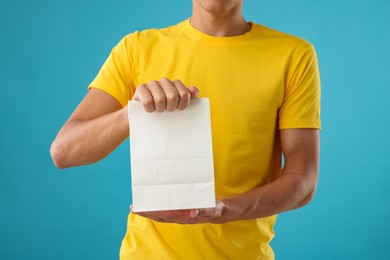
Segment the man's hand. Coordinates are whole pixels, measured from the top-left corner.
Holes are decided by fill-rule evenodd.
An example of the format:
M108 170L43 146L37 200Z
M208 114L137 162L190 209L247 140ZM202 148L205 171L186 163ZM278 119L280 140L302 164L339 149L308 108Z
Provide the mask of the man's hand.
M281 142L283 151L285 158L285 164L283 170L283 174L277 179L270 183L248 191L244 193L235 195L221 200L217 200L216 208L147 212L141 212L133 213L159 222L187 224L206 223L214 223L216 224L239 220L245 220L268 217L283 212L304 206L310 201L314 194L318 177L319 147L319 131L315 129L288 129L286 130L281 130Z
M145 111L149 112L153 112L155 111L159 112L168 111L172 111L176 109L183 110L188 107L191 98L195 98L198 96L199 92L197 88L192 86L187 88L180 80L176 80L172 81L166 78L164 78L158 81L152 81L146 84L142 84L138 86L133 96L133 100L139 101L144 105Z
M153 211L149 212L132 212L140 216L145 217L157 222L168 223L187 224L210 223L217 224L224 223L230 221L228 214L227 205L221 200L217 200L215 208L192 209L184 210ZM132 211L132 206L130 206L130 210Z
M146 84L139 85L134 93L133 100L139 101L143 104L145 111L150 112L158 111L159 112L179 110L183 110L187 108L191 98L196 98L200 91L195 87L191 86L187 88L180 80L176 80L172 81L166 78L164 78L158 81L152 81ZM221 220L223 205L222 201L218 201L216 208L179 210L144 212L133 213L150 219L158 222L171 223L190 224L210 222L213 223L219 223ZM132 206L130 206L131 212L132 210Z

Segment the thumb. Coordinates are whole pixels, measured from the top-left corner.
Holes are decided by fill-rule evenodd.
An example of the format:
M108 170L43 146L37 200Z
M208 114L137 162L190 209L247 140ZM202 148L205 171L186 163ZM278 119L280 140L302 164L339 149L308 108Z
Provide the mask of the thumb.
M199 215L200 211L199 209L191 209L190 212L190 216L191 218L195 218Z
M137 94L134 94L132 98L132 101L140 101L140 100Z
M191 96L191 98L197 98L199 94L199 90L195 87L194 86L190 86L189 88L188 86L188 91L190 92Z
M191 218L202 217L213 217L215 215L216 209L217 208L204 208L200 209L192 209L190 212L190 214Z

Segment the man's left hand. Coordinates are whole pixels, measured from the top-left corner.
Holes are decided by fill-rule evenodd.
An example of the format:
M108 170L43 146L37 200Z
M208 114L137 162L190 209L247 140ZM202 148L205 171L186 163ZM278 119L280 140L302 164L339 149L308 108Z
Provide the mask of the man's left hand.
M189 209L183 210L152 211L146 212L132 212L132 213L152 220L157 222L168 223L187 224L210 223L218 224L228 222L226 211L225 212L226 206L222 200L216 200L216 208ZM130 206L131 212L132 210L132 206Z

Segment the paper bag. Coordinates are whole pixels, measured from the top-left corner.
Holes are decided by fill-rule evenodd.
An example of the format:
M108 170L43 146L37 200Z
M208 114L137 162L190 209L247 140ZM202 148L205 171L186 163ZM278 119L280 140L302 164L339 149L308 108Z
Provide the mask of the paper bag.
M201 99L192 99L188 108L182 111L176 110L171 112L167 111L161 113L157 112L149 113L144 111L142 104L136 101L128 101L128 111L130 131L131 171L132 180L133 212L147 211L168 210L215 207L214 169L213 164L211 129L209 99L203 98Z

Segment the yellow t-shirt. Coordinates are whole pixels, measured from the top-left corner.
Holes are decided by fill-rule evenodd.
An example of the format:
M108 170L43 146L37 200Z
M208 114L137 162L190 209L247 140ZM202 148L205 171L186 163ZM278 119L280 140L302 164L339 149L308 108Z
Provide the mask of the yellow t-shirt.
M124 107L134 94L136 86L166 77L172 80L179 79L187 86L196 86L200 91L200 97L208 97L210 101L215 176L216 194L219 199L242 193L266 184L280 176L281 172L281 150L279 136L279 129L296 128L320 128L320 86L317 59L312 45L302 39L273 30L253 23L250 31L243 35L231 37L215 37L207 35L197 30L187 20L179 24L163 29L152 29L127 35L113 50L97 76L89 87L101 89L114 96ZM122 260L129 259L274 259L274 254L269 244L274 235L273 228L277 216L258 219L232 222L224 224L209 224L185 225L157 223L133 214L129 214L127 232L122 244L120 255Z

